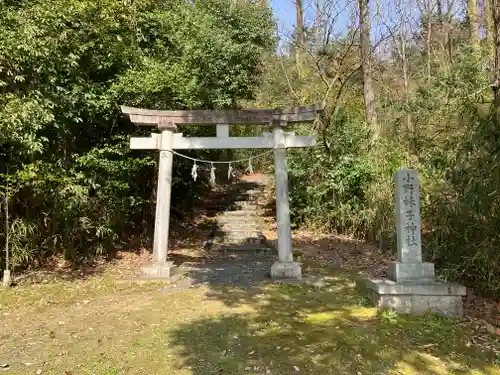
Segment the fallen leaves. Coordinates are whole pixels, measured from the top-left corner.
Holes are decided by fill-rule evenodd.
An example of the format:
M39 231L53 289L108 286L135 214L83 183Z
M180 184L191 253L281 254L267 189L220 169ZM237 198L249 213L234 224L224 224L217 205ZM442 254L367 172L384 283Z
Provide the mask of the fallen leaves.
M484 320L482 320L482 322L488 333L492 334L493 335L497 334L497 328L496 328L491 324L488 322Z
M330 235L324 235L303 231L298 231L294 233L293 239L294 247L301 251L304 257L317 263L325 264L336 267L346 268L359 271L362 275L378 278L387 276L387 263L395 259L388 254L383 252L372 245L358 241L349 238Z

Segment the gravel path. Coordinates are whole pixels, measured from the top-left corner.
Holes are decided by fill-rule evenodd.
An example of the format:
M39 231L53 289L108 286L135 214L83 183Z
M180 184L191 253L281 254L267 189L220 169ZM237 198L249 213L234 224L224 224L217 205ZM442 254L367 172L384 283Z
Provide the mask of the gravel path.
M263 282L270 281L270 270L277 257L274 251L262 251L258 252L252 252L230 253L224 255L220 254L209 263L199 264L183 264L176 272L182 274L177 282L162 289L165 292L194 287L200 285L235 286L241 288L251 288L258 285Z
M274 252L270 251L254 252L230 253L218 256L213 262L206 264L200 265L182 266L185 270L185 276L192 280L192 284L215 284L234 285L240 287L250 287L265 280L269 280L269 274L271 266L276 259Z

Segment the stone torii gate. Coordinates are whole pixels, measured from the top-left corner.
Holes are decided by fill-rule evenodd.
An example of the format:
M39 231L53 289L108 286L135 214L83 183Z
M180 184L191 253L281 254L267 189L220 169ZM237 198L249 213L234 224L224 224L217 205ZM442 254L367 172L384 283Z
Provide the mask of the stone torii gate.
M291 123L312 123L316 118L317 114L323 111L323 105L314 105L278 110L269 109L223 110L183 110L177 111L144 109L122 106L121 110L135 124L142 126L156 126L161 133L152 133L150 137L132 137L130 141L130 149L152 149L160 151L153 251L153 263L142 269L143 275L150 278L169 278L173 262L167 261L167 257L172 178L173 150L216 149L238 149L243 148L274 149L274 157L278 238L278 261L271 266L271 276L278 278L301 278L301 265L293 261L288 184L288 176L286 164L287 148L316 146L316 136L298 136L291 132L285 132L286 126ZM271 125L274 132L255 137L229 137L229 125ZM216 125L217 137L185 137L180 133L175 132L178 125Z

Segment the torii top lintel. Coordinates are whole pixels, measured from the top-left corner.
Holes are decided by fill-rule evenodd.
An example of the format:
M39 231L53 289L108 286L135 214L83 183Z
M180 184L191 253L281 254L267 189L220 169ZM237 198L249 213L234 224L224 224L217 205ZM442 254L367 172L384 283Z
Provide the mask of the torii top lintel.
M130 120L137 125L154 126L161 128L171 127L173 125L209 125L224 124L235 125L239 124L252 125L267 125L273 122L286 123L313 122L318 114L324 110L324 104L315 104L317 105L295 107L284 109L229 109L207 110L153 110L121 106L122 113L129 116Z

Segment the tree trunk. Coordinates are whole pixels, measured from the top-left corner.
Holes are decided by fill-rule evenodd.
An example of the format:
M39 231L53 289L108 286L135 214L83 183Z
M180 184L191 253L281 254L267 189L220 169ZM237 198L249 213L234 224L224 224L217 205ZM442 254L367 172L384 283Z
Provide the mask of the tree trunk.
M377 119L377 110L373 84L372 75L372 49L370 35L369 1L370 0L358 0L360 17L360 55L362 67L365 110L366 119L372 129L372 141L376 141L380 135L380 130Z
M316 0L316 5L315 3L316 10L315 31L315 44L316 52L320 50L322 44L321 39L322 18L322 16L321 5L320 0Z
M401 53L402 65L404 84L405 96L405 100L407 107L407 131L411 134L413 134L415 130L413 124L411 114L409 111L410 100L409 85L408 68L406 52L406 41L402 33L400 37L401 47Z
M479 41L480 34L479 33L479 27L477 9L477 0L467 0L467 11L469 27L469 34L471 49L477 59L480 48Z
M488 63L490 64L493 59L494 47L493 49L494 43L494 32L493 28L492 9L492 0L483 0L483 19L484 27L486 35L486 46L488 53Z
M441 23L443 19L443 6L441 0L436 0L437 14L438 17L437 20L438 23Z
M489 39L492 39L493 33L492 11L492 0L483 0L483 19L484 27L486 35Z
M428 17L427 24L428 22L427 29L427 62L427 74L428 82L430 85L431 79L431 55L432 51L431 47L432 33L432 19L433 7L432 0L428 0L428 6L427 11Z
M296 0L296 13L297 21L295 41L295 52L296 64L299 76L300 79L302 75L302 56L304 45L304 32L303 11L303 7L302 0Z
M493 26L494 53L494 68L493 72L495 80L493 84L495 106L499 107L500 103L500 98L499 94L500 84L500 0L492 0L491 2L492 6Z
M401 31L399 37L399 41L395 41L397 51L401 60L402 66L403 79L404 87L407 116L406 126L408 134L413 135L414 131L415 131L414 126L412 119L411 113L409 110L410 104L409 71L407 53L407 46L406 39L408 35L408 19L407 8L402 0L397 1L398 12L401 12ZM399 47L397 47L398 43L399 42Z

